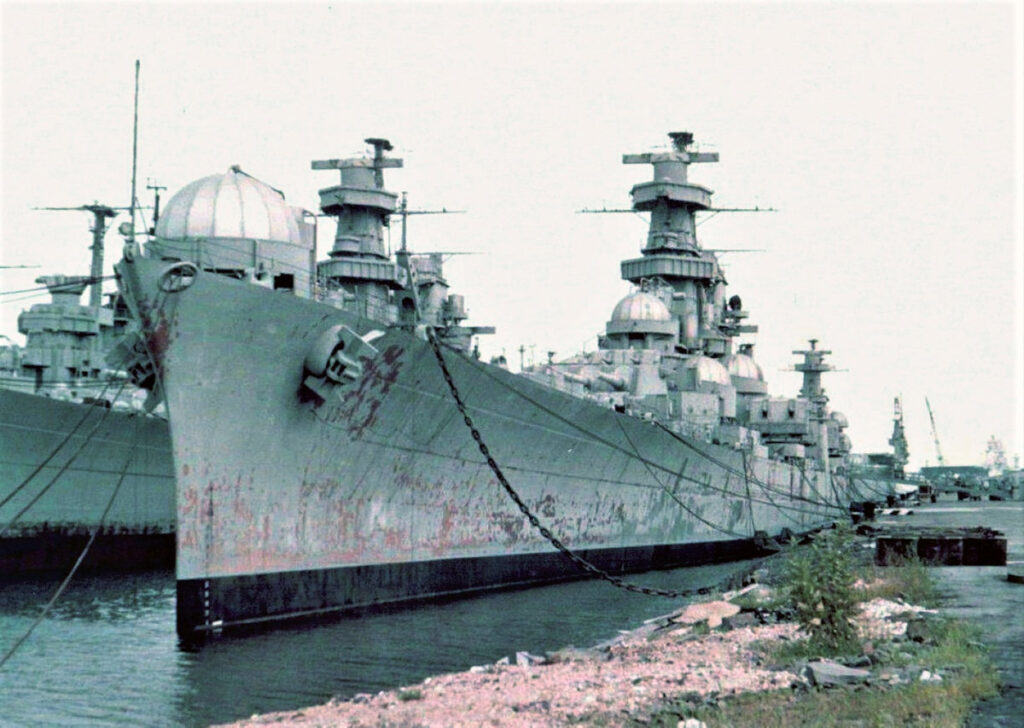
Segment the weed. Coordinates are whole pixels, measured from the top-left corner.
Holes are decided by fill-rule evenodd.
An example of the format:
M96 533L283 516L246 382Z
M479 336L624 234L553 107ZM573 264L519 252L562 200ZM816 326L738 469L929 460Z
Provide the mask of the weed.
M856 633L853 622L856 611L856 594L853 588L855 577L851 558L852 530L847 524L838 524L834 530L821 533L807 548L791 547L783 568L782 591L793 607L796 619L803 630L810 635L810 643L814 649L830 654L856 649Z
M937 606L940 594L927 566L917 556L900 560L887 567L869 567L865 569L862 578L869 586L861 593L861 599L870 600L875 598L900 599L912 604L929 607Z
M977 641L980 629L956 620L946 620L935 630L939 641L934 645L914 648L913 662L943 676L943 682L936 684L917 681L888 689L816 690L801 694L788 691L743 694L720 701L716 707L692 706L685 714L702 720L711 728L722 726L803 726L821 728L857 725L868 726L958 728L963 725L974 701L998 694L999 683L996 671ZM795 655L796 660L815 656L805 640L780 649L795 652L804 651L806 655ZM780 657L780 650L774 650L775 657Z
M398 692L397 697L399 701L405 702L422 699L422 692L417 689L403 689Z

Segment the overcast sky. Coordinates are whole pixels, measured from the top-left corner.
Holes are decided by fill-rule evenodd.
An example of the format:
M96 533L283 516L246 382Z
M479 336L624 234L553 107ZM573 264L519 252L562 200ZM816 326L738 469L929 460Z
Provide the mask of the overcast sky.
M772 206L779 212L719 214L697 228L705 248L763 248L723 257L730 285L760 326L756 352L774 394L793 395L800 386L791 352L817 337L841 370L825 379L832 406L848 415L856 451L887 450L895 395L903 398L913 467L936 461L924 399L930 398L947 462L980 465L989 435L1001 439L1009 455L1024 454L1024 247L1022 243L1022 2L925 3L393 4L24 4L2 2L2 265L40 265L40 269L0 270L0 291L29 289L38 274L89 272L89 216L82 212L33 212L33 206L129 203L134 60L141 59L139 150L140 198L148 180L175 189L235 164L285 192L291 203L315 209L318 189L335 183L336 172L311 172L310 160L359 154L368 135L391 138L406 168L387 172L386 187L409 193L411 207L465 209L467 214L412 218L411 248L478 253L451 258L446 269L453 291L465 294L473 323L495 325L499 333L480 342L485 356L504 351L517 369L521 344L538 360L590 348L629 284L619 279L619 260L638 255L647 231L641 215L577 215L581 207L628 207L630 186L650 178L650 167L621 165L621 155L665 147L667 131L691 130L701 149L720 152L721 163L692 166L691 180L714 189L719 207ZM43 299L0 295L0 331L16 339L18 310ZM120 254L121 241L113 230L107 237L107 272ZM329 251L334 231L323 225L318 249Z

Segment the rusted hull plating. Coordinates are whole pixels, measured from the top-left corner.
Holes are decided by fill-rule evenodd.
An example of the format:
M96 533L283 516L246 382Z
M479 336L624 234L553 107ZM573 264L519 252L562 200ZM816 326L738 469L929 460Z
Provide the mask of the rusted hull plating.
M260 620L574 575L576 567L556 553L501 490L459 416L428 344L400 331L390 331L373 343L381 351L361 378L318 407L299 396L305 355L321 333L338 322L364 333L373 325L329 306L204 273L187 289L170 295L159 292L156 282L164 264L143 258L119 266L129 297L142 313L162 375L170 416L178 501L179 630L182 634L252 620ZM448 352L447 363L491 452L532 511L572 549L594 553L611 568L643 569L669 565L662 556L684 546L725 551L761 532L804 531L836 518L838 497L825 474L751 456L732 449L676 437L653 425L543 387L503 370ZM459 573L475 563L489 564L475 577L432 578L429 574Z
M175 494L168 424L157 418L62 401L14 391L0 390L0 500L8 500L0 509L0 529L7 528L0 538L0 577L11 578L32 571L66 570L75 562L91 532L102 525L100 535L83 566L112 569L171 566L173 562L173 536L175 521ZM119 493L101 525L101 518L124 471Z

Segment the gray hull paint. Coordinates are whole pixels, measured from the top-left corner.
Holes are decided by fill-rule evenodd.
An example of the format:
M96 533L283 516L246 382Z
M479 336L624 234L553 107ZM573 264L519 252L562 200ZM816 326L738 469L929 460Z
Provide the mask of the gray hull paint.
M373 343L381 352L361 378L318 406L299 397L305 354L324 330L339 322L365 333L373 325L323 304L202 272L185 291L164 295L156 282L166 264L143 258L119 266L125 282L147 319L151 349L160 363L170 416L178 501L177 579L202 593L201 623L179 624L179 630L202 629L214 623L279 617L346 604L345 588L317 587L313 596L240 602L209 585L233 583L240 578L435 563L456 559L520 560L555 553L499 487L456 409L427 343L395 329ZM666 545L729 543L751 538L756 532L805 531L834 520L845 507L813 504L844 501L824 473L750 456L735 450L675 436L647 423L541 386L503 370L448 351L449 367L490 450L530 508L565 544L577 550L641 549ZM389 599L420 597L414 579ZM566 576L577 568L565 560Z
M63 569L73 564L91 532L98 527L123 470L126 475L103 525L102 535L86 565L120 568L144 566L170 566L173 562L173 537L175 522L175 498L168 426L158 418L74 403L8 390L0 390L0 501L17 492L0 510L0 529L8 529L0 538L0 576L10 578L29 571ZM26 505L25 513L9 526Z

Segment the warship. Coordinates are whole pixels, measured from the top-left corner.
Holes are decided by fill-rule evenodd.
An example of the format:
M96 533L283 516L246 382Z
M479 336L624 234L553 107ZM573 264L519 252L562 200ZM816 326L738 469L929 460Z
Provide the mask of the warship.
M897 396L893 401L893 431L889 440L892 450L888 452L864 453L850 453L848 457L847 473L852 486L868 501L895 506L899 501L924 498L934 502L935 495L931 486L921 475L905 470L909 460L909 446L906 436L901 398Z
M0 578L12 579L40 571L66 572L84 550L93 532L97 534L81 566L106 570L173 566L174 553L175 495L167 421L161 414L145 412L146 392L135 386L127 375L108 366L104 357L122 338L132 323L119 295L102 302L103 239L107 218L115 216L114 208L99 204L80 207L94 215L91 276L46 275L36 279L51 295L52 301L33 305L19 315L18 326L27 341L23 348L10 341L0 349ZM90 291L87 305L80 302L86 287Z
M187 641L279 621L574 578L619 574L744 557L773 537L812 530L846 517L851 493L843 473L850 446L843 415L831 411L821 381L829 352L816 346L798 351L804 386L798 396L771 396L751 346L736 339L753 331L739 297L726 298L723 268L695 237L695 215L711 209L711 191L687 180L688 165L718 161L718 154L696 151L689 133L674 133L669 150L623 157L624 163L653 165L654 179L632 187L633 210L650 213L650 232L641 256L622 262L622 277L636 286L613 310L598 350L520 372L480 360L472 341L494 329L469 325L465 299L450 292L440 254L415 254L405 245L405 198L384 189L384 170L403 166L386 139L368 139L372 154L312 162L312 169L340 172L340 182L319 191L320 211L338 224L328 258L314 265L316 215L286 202L283 193L235 168L194 181L176 194L144 247L128 240L117 269L121 292L141 327L126 367L164 402L169 415L177 499L177 631ZM383 236L392 216L402 216L402 246L390 256Z

